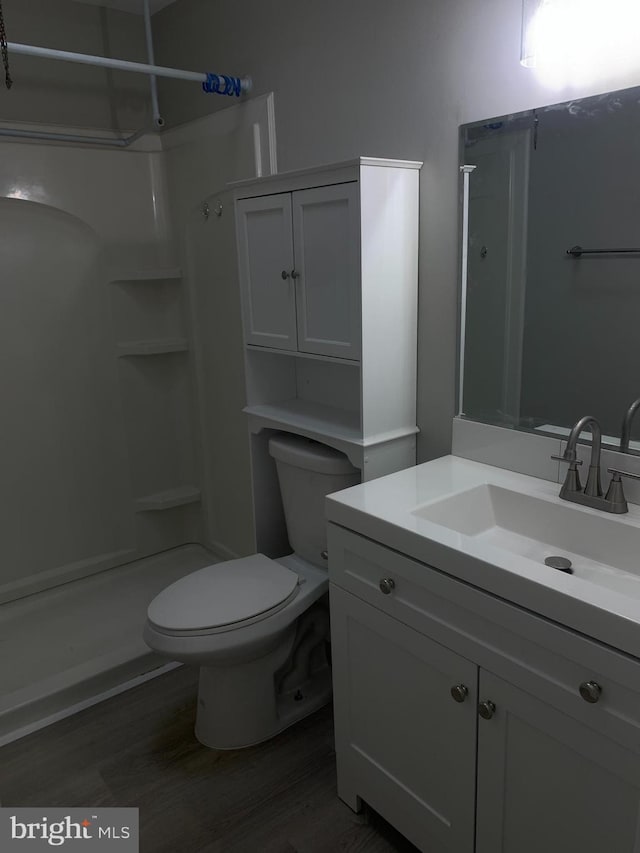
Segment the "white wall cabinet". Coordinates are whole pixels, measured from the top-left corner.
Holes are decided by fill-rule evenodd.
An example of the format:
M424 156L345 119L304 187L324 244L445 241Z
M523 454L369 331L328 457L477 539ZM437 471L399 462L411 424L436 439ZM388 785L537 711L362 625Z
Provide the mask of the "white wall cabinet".
M362 797L426 853L576 853L636 853L640 848L640 662L492 597L335 525L329 525L332 633L339 796L356 810ZM580 684L595 682L602 688L597 702L582 699Z
M245 345L246 404L251 440L256 548L273 557L287 551L287 540L273 461L268 456L268 437L275 431L287 431L325 443L346 454L366 481L416 464L416 383L419 162L361 158L352 161L237 183L234 188L238 258Z
M294 266L291 193L283 193L242 200L236 204L236 227L238 246L238 255L245 343L287 350L297 350L297 343L295 291L290 274Z
M360 358L359 201L356 182L340 184L240 200L237 207L239 252L243 311L247 343L256 345L355 360Z

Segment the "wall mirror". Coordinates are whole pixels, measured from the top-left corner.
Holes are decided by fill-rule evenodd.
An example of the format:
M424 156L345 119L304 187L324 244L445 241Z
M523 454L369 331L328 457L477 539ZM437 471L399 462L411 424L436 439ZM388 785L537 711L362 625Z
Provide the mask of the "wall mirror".
M477 167L469 174L466 282L463 268L463 348L460 357L460 409L464 417L482 422L552 434L564 433L584 414L597 416L610 443L617 443L624 412L640 391L640 86L461 126L461 163ZM640 439L640 416L631 437Z

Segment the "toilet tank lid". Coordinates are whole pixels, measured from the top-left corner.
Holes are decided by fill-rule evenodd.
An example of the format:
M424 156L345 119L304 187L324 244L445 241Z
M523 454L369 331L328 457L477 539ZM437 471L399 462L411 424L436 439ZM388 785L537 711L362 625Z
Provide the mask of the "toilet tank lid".
M319 473L333 475L357 474L358 470L352 466L347 457L339 451L316 441L301 436L284 434L272 437L269 441L269 453L275 459L299 468L310 470Z
M159 628L172 632L206 630L228 626L264 615L286 601L295 591L300 578L296 573L261 554L248 557L215 564L189 574L164 589L148 606L148 620Z

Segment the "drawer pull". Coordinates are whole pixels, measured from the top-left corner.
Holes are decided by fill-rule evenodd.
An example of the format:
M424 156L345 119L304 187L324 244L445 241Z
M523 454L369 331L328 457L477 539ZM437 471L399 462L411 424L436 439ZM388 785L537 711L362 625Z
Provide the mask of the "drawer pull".
M383 594L388 595L392 592L395 587L395 581L391 578L382 578L379 583L379 588Z
M460 703L464 702L469 692L467 687L463 684L453 685L450 690L452 698L457 702Z
M486 700L479 703L478 708L478 712L481 717L486 720L490 720L493 716L496 710L496 705L490 700Z
M579 691L583 700L589 703L597 703L599 700L602 693L602 688L596 681L588 681L580 684Z

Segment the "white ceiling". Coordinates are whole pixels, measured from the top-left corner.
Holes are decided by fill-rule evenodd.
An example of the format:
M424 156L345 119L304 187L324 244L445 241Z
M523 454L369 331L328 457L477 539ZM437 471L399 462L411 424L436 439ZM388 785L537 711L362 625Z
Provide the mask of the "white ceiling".
M76 0L76 2L81 2L93 5L99 5L121 10L123 11L142 14L143 12L143 0ZM174 0L150 0L150 4L151 12L153 13L171 4Z

